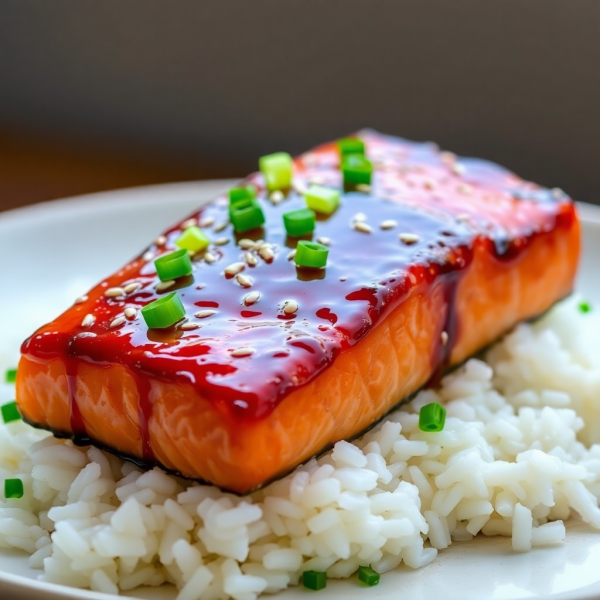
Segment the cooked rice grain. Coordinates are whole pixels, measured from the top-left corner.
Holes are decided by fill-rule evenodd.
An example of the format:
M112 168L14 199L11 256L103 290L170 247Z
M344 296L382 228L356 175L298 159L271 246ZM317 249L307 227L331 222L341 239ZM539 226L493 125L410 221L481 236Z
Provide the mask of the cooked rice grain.
M254 600L262 593L273 593L298 583L303 570L327 571L330 578L349 577L364 563L383 573L403 563L415 569L426 565L454 541L466 541L479 534L510 536L515 552L564 541L565 523L574 509L591 527L600 528L600 446L590 445L600 440L600 342L594 334L600 323L595 313L580 314L575 299L564 303L536 324L522 324L487 352L486 362L473 359L443 380L440 389L421 392L411 405L390 415L383 423L354 443L339 442L331 452L312 460L282 480L244 499L170 476L157 469L145 472L95 448L81 449L18 423L0 426L0 479L19 476L25 484L24 498L0 501L0 547L18 548L30 554L30 566L43 569L43 580L110 593L169 582L179 587L179 600ZM421 432L418 427L418 410L430 402L443 402L447 410L446 428L440 433Z

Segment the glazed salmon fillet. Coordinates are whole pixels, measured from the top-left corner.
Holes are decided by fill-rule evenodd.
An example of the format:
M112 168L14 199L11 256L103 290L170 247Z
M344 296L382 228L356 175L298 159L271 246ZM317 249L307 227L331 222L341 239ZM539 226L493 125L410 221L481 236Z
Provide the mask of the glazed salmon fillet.
M373 166L371 185L344 186L337 143L327 143L294 160L292 188L267 192L263 174L253 174L242 183L254 187L266 221L262 227L240 234L229 224L227 196L219 197L164 233L134 260L95 287L53 322L43 327L24 343L17 378L17 404L26 422L82 444L95 444L144 465L156 465L243 495L265 484L339 441L359 435L424 386L435 383L444 372L484 348L521 321L538 316L571 292L580 252L580 227L573 202L562 191L541 188L490 162L459 158L430 144L418 144L370 131L357 133ZM324 244L329 251L325 268L297 267L293 253L299 240L286 234L282 214L306 207L304 192L312 183L342 191L338 208L330 215L318 213L313 233L301 237ZM177 249L175 243L189 226L198 226L210 240L210 246L193 255L193 274L161 284L153 260ZM143 307L175 291L186 313L172 328L150 329L140 312Z

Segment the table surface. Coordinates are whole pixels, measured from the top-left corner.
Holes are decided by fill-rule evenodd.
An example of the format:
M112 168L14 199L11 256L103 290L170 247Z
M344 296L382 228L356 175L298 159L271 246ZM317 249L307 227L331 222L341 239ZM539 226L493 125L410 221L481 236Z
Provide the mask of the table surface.
M76 140L65 140L29 134L0 131L0 212L44 201L95 192L138 186L182 181L216 179L243 176L245 170L240 165L193 160L185 156L175 156L162 153L156 149L125 148L86 143Z

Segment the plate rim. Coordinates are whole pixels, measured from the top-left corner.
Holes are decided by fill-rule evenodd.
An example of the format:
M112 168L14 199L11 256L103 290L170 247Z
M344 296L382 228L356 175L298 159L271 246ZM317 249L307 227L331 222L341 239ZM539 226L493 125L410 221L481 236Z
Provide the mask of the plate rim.
M151 203L161 203L161 193L170 190L189 193L197 192L199 189L213 187L217 188L222 185L223 189L230 185L234 185L242 178L226 178L165 183L114 189L71 196L40 202L0 212L0 222L26 219L48 211L77 210L87 210L92 206L96 206L103 211L107 210L105 201L113 202L115 197L120 197L122 204L127 206L139 202L140 193L148 193L149 197L145 200ZM575 201L580 220L600 224L600 205L579 201Z
M196 194L201 194L207 189L224 190L241 179L211 179L205 180L167 183L118 189L79 195L47 201L0 212L0 228L25 222L30 219L38 219L45 216L55 219L60 218L65 212L78 214L94 210L102 212L111 212L116 201L125 209L140 203L140 195L147 194L144 202L151 206L163 203L165 193L173 192L179 195L175 200L182 203L189 193L191 201ZM0 584L6 584L25 592L42 592L54 598L68 598L74 600L114 600L115 596L101 592L54 583L15 574L0 569ZM600 226L600 206L582 202L576 202L578 214L582 224L588 223ZM600 592L600 578L597 589L591 591L585 588L562 597L572 600L595 600ZM24 561L28 558L27 554L14 549L2 549L2 553L19 553Z
M47 213L51 216L66 211L85 212L93 207L102 212L106 212L111 208L107 205L118 200L120 204L127 207L138 204L142 194L148 194L144 201L154 205L164 202L164 193L171 191L181 196L191 194L202 193L203 188L225 189L229 186L238 183L239 179L233 178L229 179L215 179L157 184L145 186L139 186L89 193L44 201L0 212L0 224L14 224L29 218L35 218ZM205 201L211 201L211 197Z

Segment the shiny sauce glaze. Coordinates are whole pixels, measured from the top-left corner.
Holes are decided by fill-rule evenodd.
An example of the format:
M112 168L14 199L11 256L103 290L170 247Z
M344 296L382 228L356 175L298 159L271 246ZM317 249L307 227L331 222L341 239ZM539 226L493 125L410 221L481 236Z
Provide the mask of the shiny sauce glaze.
M21 352L33 360L64 360L71 402L71 427L74 438L83 442L87 436L77 401L77 371L81 361L102 365L124 364L137 383L144 460L154 461L147 428L152 415L149 379L190 383L200 395L234 420L245 421L266 418L287 395L316 377L361 339L414 290L430 293L441 286L446 307L439 336L430 352L435 381L445 370L460 324L454 308L457 287L472 259L474 244L481 240L499 260L518 260L520 252L536 236L560 226L570 227L574 217L573 203L559 190L544 190L489 162L472 159L458 159L430 144L417 144L367 131L361 133L375 167L371 189L344 190L339 208L330 216L318 215L315 233L301 238L328 242L330 250L326 269L297 268L290 255L298 240L287 236L281 214L306 206L301 192L310 182L343 189L336 146L327 144L296 159L294 185L281 199L264 191L262 176L256 173L244 182L255 185L267 220L264 228L237 236L228 222L226 197L218 198L193 215L214 244L194 257L194 274L159 292L153 259L173 250L184 223L171 228L135 260L97 286L58 319L26 340ZM172 291L178 291L186 310L186 319L168 330L149 330L139 313L124 318L125 308L137 309ZM240 239L265 240L273 254L239 247ZM238 262L245 263L241 279L225 274L225 267ZM115 297L105 296L111 288L128 288L128 293ZM285 312L286 301L298 303L294 313ZM369 225L370 233L357 229L356 222ZM258 291L258 301L250 302L247 295ZM246 262L246 252L254 257L252 266Z

